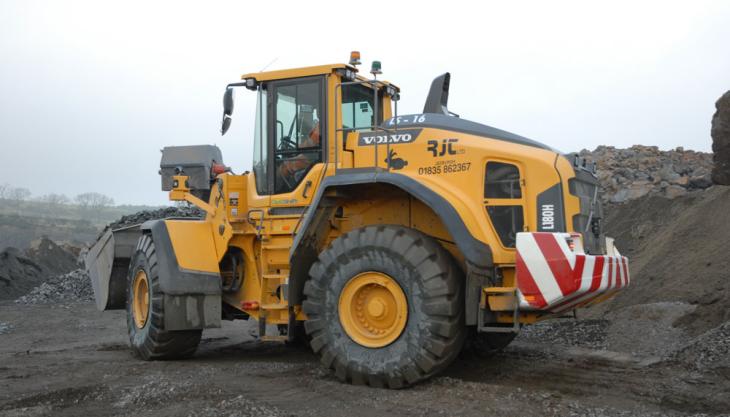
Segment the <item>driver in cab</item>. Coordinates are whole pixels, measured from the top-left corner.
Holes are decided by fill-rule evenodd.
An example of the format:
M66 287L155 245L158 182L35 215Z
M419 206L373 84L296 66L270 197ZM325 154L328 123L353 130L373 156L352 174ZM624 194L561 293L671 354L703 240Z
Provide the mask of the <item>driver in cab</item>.
M308 168L319 160L319 154L312 152L308 152L299 154L282 162L278 169L278 173L282 178L286 184L297 184L301 178L295 178L297 173L304 173ZM320 125L318 120L310 130L307 135L301 142L298 148L319 148L320 144ZM307 131L305 128L303 131Z

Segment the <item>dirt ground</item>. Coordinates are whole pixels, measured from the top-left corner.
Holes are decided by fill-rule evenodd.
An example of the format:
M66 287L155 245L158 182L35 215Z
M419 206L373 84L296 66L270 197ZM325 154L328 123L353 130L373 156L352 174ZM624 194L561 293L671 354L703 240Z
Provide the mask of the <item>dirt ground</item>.
M83 415L144 416L440 416L603 416L728 415L730 408L730 375L726 372L688 371L686 367L651 356L614 352L590 346L571 346L570 340L541 337L539 330L521 336L504 352L490 358L464 354L444 374L409 389L391 391L342 384L321 367L311 352L283 344L254 341L254 322L225 322L223 328L206 331L196 356L186 361L143 362L131 357L127 345L124 312L97 312L92 304L17 305L7 302L0 304L0 416L79 416ZM597 331L586 321L585 332Z

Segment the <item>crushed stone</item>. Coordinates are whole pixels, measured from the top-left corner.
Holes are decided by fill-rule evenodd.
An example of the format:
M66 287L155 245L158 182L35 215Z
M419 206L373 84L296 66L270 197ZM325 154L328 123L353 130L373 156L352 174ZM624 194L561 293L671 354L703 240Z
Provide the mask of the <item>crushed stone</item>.
M15 302L18 304L36 304L59 303L68 303L89 302L93 301L93 291L89 276L84 269L77 269L66 274L55 276L45 282L34 288L27 294L18 298Z

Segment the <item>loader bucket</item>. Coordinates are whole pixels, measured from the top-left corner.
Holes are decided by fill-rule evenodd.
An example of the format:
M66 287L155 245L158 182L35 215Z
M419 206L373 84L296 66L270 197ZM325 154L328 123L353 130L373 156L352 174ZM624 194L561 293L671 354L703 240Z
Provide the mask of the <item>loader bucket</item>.
M97 309L101 310L124 309L126 301L126 282L130 259L138 240L142 233L140 224L112 230L107 230L91 248L87 254L85 262L91 281L95 297Z

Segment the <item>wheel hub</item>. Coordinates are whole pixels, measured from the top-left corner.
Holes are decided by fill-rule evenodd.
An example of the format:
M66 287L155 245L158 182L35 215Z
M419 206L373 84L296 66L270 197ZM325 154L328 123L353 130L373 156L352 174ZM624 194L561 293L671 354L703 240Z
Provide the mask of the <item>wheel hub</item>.
M148 277L144 270L139 270L136 274L133 283L132 290L132 311L135 324L138 329L142 329L145 325L148 319L149 313L149 288Z
M376 348L387 346L398 338L403 331L407 322L407 300L401 287L394 279L384 273L371 271L359 274L350 280L343 289L339 301L339 311L340 321L345 331L351 339L362 346Z
M376 319L382 319L387 312L387 308L383 300L379 298L377 298L370 301L368 305L368 314Z

